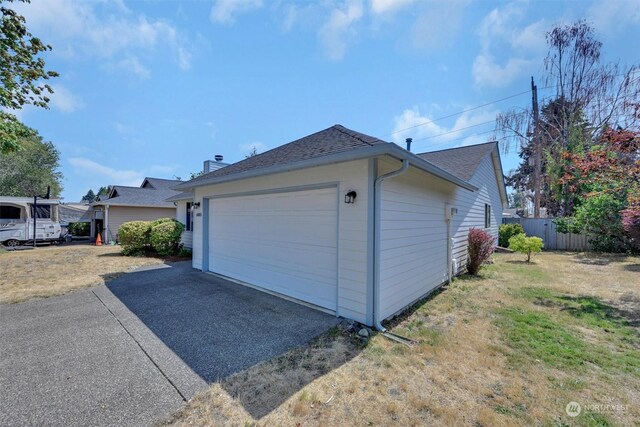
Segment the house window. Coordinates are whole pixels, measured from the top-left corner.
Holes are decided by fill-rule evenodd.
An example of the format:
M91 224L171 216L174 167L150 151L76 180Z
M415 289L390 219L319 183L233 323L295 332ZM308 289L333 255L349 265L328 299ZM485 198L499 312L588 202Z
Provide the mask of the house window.
M490 228L491 226L491 207L489 204L485 204L485 228Z
M192 231L193 229L193 224L192 207L192 203L187 201L186 206L186 231Z

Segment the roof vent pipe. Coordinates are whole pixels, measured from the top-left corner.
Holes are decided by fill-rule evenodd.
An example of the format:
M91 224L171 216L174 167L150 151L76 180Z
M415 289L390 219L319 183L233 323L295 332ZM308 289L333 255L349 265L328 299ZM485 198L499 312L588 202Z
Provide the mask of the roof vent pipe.
M218 154L214 156L215 161L219 162L223 161L223 155Z
M407 151L411 151L411 148L412 138L406 138L406 147Z

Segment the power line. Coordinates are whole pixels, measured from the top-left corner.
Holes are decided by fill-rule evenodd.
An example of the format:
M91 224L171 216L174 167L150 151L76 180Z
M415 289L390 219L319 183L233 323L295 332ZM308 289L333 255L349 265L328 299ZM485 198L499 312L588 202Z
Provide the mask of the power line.
M495 132L495 128L490 130L481 132L477 132L473 134L451 140L440 142L438 142L432 145L439 145L450 144L456 142L465 140L468 138L470 138ZM505 138L503 137L501 138L492 138L495 140L500 140ZM420 141L418 140L413 140L416 141Z
M442 133L435 135L424 137L419 139L415 139L412 141L423 141L429 139L435 138L453 133L459 132L465 130L475 127L485 125L491 123L495 123L495 119L492 120L476 124L461 128Z
M459 115L485 107L503 101L530 93L532 91L528 90L493 101L477 106L466 109L459 112L454 113L441 117L421 123L411 126L407 128L395 131L388 135L394 135L411 129L429 124Z

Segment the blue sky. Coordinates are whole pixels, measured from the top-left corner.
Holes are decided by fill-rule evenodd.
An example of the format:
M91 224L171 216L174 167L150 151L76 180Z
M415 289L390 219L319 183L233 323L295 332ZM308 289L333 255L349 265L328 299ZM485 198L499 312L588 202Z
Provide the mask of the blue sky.
M139 185L144 176L185 178L202 168L202 161L222 153L228 162L240 161L255 145L259 153L338 123L355 130L404 145L405 137L414 137L414 153L488 141L496 113L530 104L528 91L532 75L542 89L543 61L546 51L544 35L554 24L586 18L596 29L603 46L604 60L633 64L640 63L640 0L512 2L476 1L361 0L289 1L285 0L131 1L32 0L30 5L18 5L33 33L54 47L45 57L49 68L59 72L49 111L27 107L17 115L60 149L65 202L78 201L88 190L111 184ZM518 158L512 153L503 157L505 172L516 166ZM447 119L430 121L484 104L490 104ZM540 97L552 95L548 90L540 90Z

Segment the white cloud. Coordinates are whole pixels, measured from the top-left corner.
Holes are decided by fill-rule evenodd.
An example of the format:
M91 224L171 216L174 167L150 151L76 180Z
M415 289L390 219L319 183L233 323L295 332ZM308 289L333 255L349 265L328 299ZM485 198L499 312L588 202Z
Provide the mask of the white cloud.
M64 113L71 113L81 108L85 105L80 98L73 94L67 89L61 85L51 85L54 93L49 95L50 101L50 106Z
M123 60L117 56L129 57L140 51L166 51L171 52L180 68L187 70L190 66L190 53L186 41L174 26L164 21L149 18L142 14L135 15L121 2L78 2L71 0L34 0L31 4L25 5L17 4L16 8L25 16L31 30L40 35L55 46L53 53L69 57L79 55L99 57L117 63Z
M109 182L109 184L132 186L139 186L144 178L144 174L140 171L128 170L119 170L108 167L89 159L80 157L70 158L67 160L74 168L78 172L93 177L100 176L103 181Z
M339 60L343 58L346 53L347 47L347 37L353 37L356 32L351 26L363 17L363 5L362 0L347 0L341 7L332 10L328 21L319 29L319 36L327 58L333 60Z
M448 46L453 40L459 30L464 12L470 0L450 0L452 1L434 2L425 2L425 3L412 29L412 42L414 46L419 49L439 49Z
M468 144L475 143L481 140L486 141L486 138L481 135L469 135L479 132L484 132L491 127L498 111L484 110L464 113L460 115L450 127L440 125L438 121L433 123L434 117L426 114L422 114L419 107L415 106L405 110L399 115L394 118L393 140L403 147L406 138L410 137L414 139L413 147L415 152L426 151L461 139L468 135L463 142ZM482 123L486 126L481 127Z
M210 138L215 139L218 130L217 127L214 122L210 121L208 121L203 123L203 125L208 129Z
M396 11L413 3L416 0L371 0L371 9L374 14L379 14L392 13Z
M473 63L472 74L476 86L499 87L504 87L510 84L517 77L523 75L529 75L528 71L532 70L541 58L545 48L545 33L547 24L543 19L522 26L522 21L527 18L526 7L526 2L516 1L494 9L485 16L479 26L477 32L480 42L481 48Z
M210 18L213 22L217 23L229 25L235 23L235 16L261 8L263 4L262 0L216 0L211 10Z
M472 69L472 73L475 83L480 86L499 87L504 87L510 84L516 77L526 75L526 70L530 69L535 66L535 61L518 58L509 58L504 65L497 64L489 54L479 54L475 60Z
M141 79L145 79L149 78L151 74L150 70L143 65L136 56L131 56L122 60L118 63L118 67L123 69L135 75Z
M91 177L91 179L97 182L105 182L111 185L139 186L142 182L144 177L158 175L168 177L175 172L176 165L152 165L142 170L122 170L109 167L88 158L82 157L72 157L67 160L77 173Z
M640 0L619 0L615 1L607 0L598 0L593 3L587 12L587 18L589 22L593 23L594 27L600 32L607 34L615 33L629 25L640 24Z
M511 36L511 43L514 49L526 51L527 50L532 50L538 52L544 51L546 47L545 35L548 28L547 22L544 20L540 20L529 25L521 30L515 31Z

